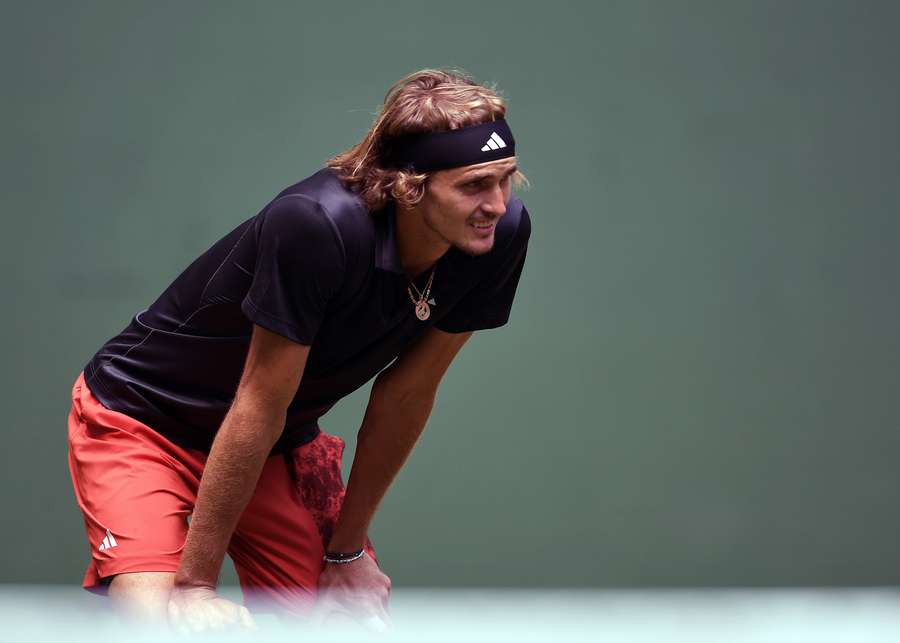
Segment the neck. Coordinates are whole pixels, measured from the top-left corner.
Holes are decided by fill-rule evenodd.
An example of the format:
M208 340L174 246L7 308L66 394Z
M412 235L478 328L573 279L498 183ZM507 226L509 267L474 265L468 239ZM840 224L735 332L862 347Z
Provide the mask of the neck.
M415 208L406 208L397 203L395 209L395 229L398 255L405 271L412 278L416 278L433 266L450 249L450 244L438 236L426 224L422 213Z

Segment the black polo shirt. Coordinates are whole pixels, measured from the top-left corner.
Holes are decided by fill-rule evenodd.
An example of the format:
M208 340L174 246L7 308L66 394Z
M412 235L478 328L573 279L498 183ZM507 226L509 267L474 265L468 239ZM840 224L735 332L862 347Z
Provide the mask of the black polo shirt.
M254 323L311 348L302 381L287 411L286 427L273 452L280 452L312 440L319 431L317 420L339 400L366 383L432 325L449 333L501 327L507 321L524 262L530 230L529 216L520 200L512 197L495 230L495 245L489 253L475 258L452 248L436 263L432 291L432 314L425 323L417 318L407 290L408 280L397 254L393 203L371 214L354 193L343 187L333 170L326 168L279 193L263 210L227 234L187 267L150 307L137 313L126 328L100 348L84 369L87 387L104 406L137 419L182 446L207 451L237 391ZM419 277L416 285L423 290L429 271Z

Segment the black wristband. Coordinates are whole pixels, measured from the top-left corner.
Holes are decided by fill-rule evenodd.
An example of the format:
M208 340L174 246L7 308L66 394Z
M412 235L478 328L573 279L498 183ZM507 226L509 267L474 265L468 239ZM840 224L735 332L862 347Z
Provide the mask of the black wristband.
M346 553L336 552L326 552L323 559L327 562L340 563L353 561L361 557L364 551L364 548L361 549L355 552Z

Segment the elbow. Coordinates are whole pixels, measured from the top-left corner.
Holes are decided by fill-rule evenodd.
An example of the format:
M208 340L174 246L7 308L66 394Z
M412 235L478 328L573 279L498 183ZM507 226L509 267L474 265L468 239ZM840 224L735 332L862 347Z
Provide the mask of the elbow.
M436 389L429 387L399 386L391 383L388 379L380 380L376 379L371 391L371 402L377 411L413 413L419 412L429 416L436 397Z
M435 398L434 392L373 385L364 420L357 435L360 444L377 435L388 436L388 440L398 440L402 443L407 443L411 436L418 436L424 429L430 416Z
M267 452L271 450L284 431L287 416L286 411L279 407L235 402L232 406L220 430L224 429L229 435L231 439L239 442L249 452L263 449Z

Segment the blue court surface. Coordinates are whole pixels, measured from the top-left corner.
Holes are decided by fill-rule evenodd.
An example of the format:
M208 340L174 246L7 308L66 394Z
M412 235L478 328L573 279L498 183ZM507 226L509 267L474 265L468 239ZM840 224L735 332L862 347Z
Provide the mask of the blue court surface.
M625 590L459 590L395 588L392 599L393 628L385 633L375 633L351 622L320 627L307 622L286 622L272 615L256 614L257 630L251 633L218 632L189 638L303 642L388 640L393 641L519 641L593 641L726 643L773 642L900 642L900 589L791 589ZM128 643L186 638L167 631L125 623L109 612L106 602L77 588L0 585L0 618L3 624L1 640L34 643L53 640ZM237 588L225 588L222 593L233 600L240 600Z

